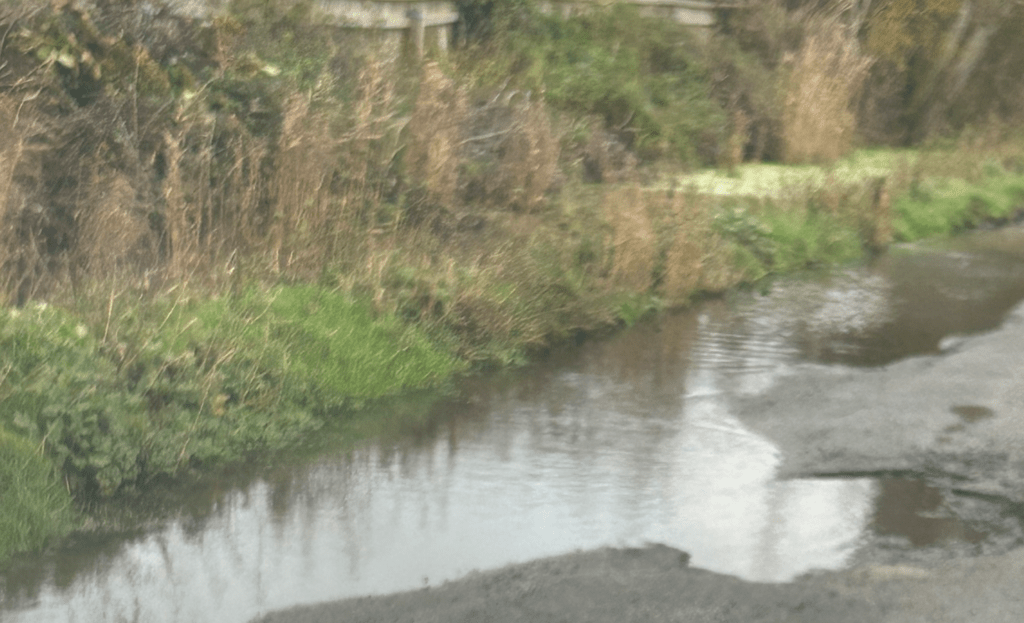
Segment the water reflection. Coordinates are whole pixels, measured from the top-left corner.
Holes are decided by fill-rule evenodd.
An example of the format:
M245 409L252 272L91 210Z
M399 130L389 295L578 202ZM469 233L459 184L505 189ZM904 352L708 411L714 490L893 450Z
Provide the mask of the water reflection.
M282 473L225 496L203 522L178 521L157 532L127 542L67 586L45 585L33 599L24 599L10 614L15 621L133 620L156 621L243 621L266 611L301 603L414 588L461 576L471 571L582 548L660 542L691 552L691 564L755 580L784 581L811 569L840 567L853 552L872 513L870 481L775 481L780 455L772 443L747 431L729 412L728 401L735 391L757 391L736 379L756 379L752 386L764 386L789 369L780 361L767 366L766 353L786 346L757 331L732 334L725 346L720 334L706 329L711 316L701 314L586 347L565 361L551 361L506 383L471 382L464 397L444 404L434 427L403 443L324 458L304 470ZM690 360L681 344L719 357L718 364Z
M756 580L781 581L813 568L840 566L852 552L871 513L871 483L866 481L774 481L779 454L769 442L746 431L729 413L711 378L698 379L700 394L673 402L653 394L639 404L622 402L628 386L620 378L599 373L604 366L596 360L538 382L526 397L519 387L474 397L473 404L487 404L488 418L455 418L426 445L370 448L344 456L326 457L307 472L264 481L230 495L198 532L178 521L161 531L131 541L65 590L48 585L22 613L10 613L14 621L243 621L262 612L299 603L419 587L505 563L605 544L636 545L652 540L691 552L691 564Z
M872 528L877 534L904 538L916 547L930 546L946 541L954 540L978 544L987 536L982 532L971 528L958 519L941 514L944 502L942 491L934 488L917 479L893 477L881 480L880 491L872 521Z
M782 457L769 441L750 432L731 414L730 403L737 395L758 393L799 370L804 361L866 365L935 349L945 335L990 328L1024 291L1020 257L958 249L892 255L871 266L777 282L768 293L709 302L693 312L664 318L603 341L563 351L539 365L498 378L466 382L462 395L440 404L430 422L405 439L320 458L312 464L270 471L243 487L197 493L191 514L145 534L86 541L38 561L27 561L0 577L0 617L5 621L246 621L266 611L298 604L432 585L470 572L580 548L660 542L690 552L692 565L759 581L785 581L812 569L843 567L872 526L879 532L902 530L907 516L881 508L907 498L907 485L879 484L868 479L778 481L775 476Z
M813 274L776 281L766 295L743 295L723 306L712 328L725 336L764 326L761 333L783 341L794 359L831 364L876 367L908 356L941 352L943 338L995 329L1024 295L1024 231L1014 229L973 235L948 243L953 249L920 247L897 249L866 267Z

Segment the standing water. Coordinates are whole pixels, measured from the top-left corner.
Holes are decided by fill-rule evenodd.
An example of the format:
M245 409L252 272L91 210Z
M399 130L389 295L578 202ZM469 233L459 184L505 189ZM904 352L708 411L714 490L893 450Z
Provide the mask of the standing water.
M541 363L496 378L468 380L459 395L436 405L429 422L401 439L368 444L356 450L323 454L303 465L271 468L242 485L198 489L179 515L141 533L84 539L46 556L20 559L0 575L0 620L14 622L242 622L268 611L293 605L435 585L474 571L580 549L659 542L691 553L691 565L756 581L784 582L810 570L842 568L872 535L904 538L917 547L950 538L974 543L980 536L954 520L917 515L941 505L941 494L912 479L776 479L782 456L770 440L750 432L729 410L734 397L754 395L808 365L874 366L912 355L939 353L967 333L993 329L1024 293L1024 231L1012 229L969 236L940 247L899 248L870 265L775 281L764 294L738 294L644 324L607 339L564 350Z

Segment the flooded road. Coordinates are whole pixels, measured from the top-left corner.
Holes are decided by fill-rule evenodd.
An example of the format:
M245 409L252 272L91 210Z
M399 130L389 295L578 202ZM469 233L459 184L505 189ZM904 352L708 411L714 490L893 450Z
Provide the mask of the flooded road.
M1024 232L1011 229L975 234L944 245L899 248L867 266L778 280L762 293L740 293L646 323L608 339L565 350L536 365L495 378L467 380L459 395L437 403L429 420L407 436L258 473L241 486L209 486L196 492L181 514L142 534L92 538L44 557L21 560L0 576L0 621L243 621L288 606L437 585L468 573L581 549L661 543L690 553L690 565L752 581L785 582L814 569L841 569L880 543L891 549L941 547L952 542L962 551L984 551L987 534L950 513L948 492L904 474L848 474L842 477L779 479L786 453L738 415L737 404L755 405L778 383L826 366L838 370L879 366L914 356L954 352L967 335L995 329L1024 296ZM986 425L986 406L964 402L947 411L964 426Z

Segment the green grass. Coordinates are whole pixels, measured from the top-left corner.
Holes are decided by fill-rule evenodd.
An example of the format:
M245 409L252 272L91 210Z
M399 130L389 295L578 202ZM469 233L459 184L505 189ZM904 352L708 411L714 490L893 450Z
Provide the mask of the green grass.
M438 385L462 368L461 364L430 341L424 332L392 315L375 315L369 304L340 292L328 291L312 285L279 286L270 290L251 289L239 298L197 302L194 308L184 310L176 317L175 346L185 348L214 339L247 351L259 367L280 376L285 385L285 394L291 402L327 409L352 401L374 399L408 390Z
M733 265L745 281L756 280L768 274L792 271L807 267L849 261L861 255L871 241L860 238L878 215L871 212L871 185L879 178L887 178L892 202L892 230L895 241L913 241L928 237L949 235L990 222L1005 221L1024 208L1024 175L993 160L979 164L973 155L950 149L923 151L877 149L857 152L830 166L789 166L763 163L742 165L732 172L708 170L678 178L690 192L719 202L722 206L714 224L730 245Z
M434 345L421 329L388 315L375 315L367 303L313 286L283 286L271 289L251 289L241 296L206 299L166 296L155 299L110 299L109 315L91 326L68 313L42 304L0 315L0 425L41 447L80 497L109 496L161 475L173 475L192 467L227 461L295 443L330 419L343 416L375 399L442 384L462 366L452 356Z
M842 225L828 215L796 215L788 213L767 214L766 221L770 232L768 236L772 243L772 257L771 272L782 273L810 267L853 261L863 255L863 247L858 232Z
M65 535L74 527L76 518L71 503L71 497L63 486L50 461L41 455L35 445L12 434L0 427L0 510L0 563L15 552L39 550L51 540Z
M915 185L895 201L894 235L897 240L910 241L933 236L945 235L975 227L985 220L1009 218L1015 210L1024 209L1024 176L1010 174L999 170L984 176L974 183L954 178L929 178Z

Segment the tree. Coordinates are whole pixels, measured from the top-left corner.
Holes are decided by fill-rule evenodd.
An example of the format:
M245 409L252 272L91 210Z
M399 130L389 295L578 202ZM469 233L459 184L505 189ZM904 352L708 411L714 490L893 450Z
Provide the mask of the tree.
M1016 52L1011 45L998 50L991 49L991 44L1002 29L1015 28L1009 18L1024 4L1019 0L842 0L856 6L862 19L862 36L868 51L901 74L905 82L905 100L902 121L909 131L908 139L918 140L947 125L949 111L965 94L965 89L985 59Z

